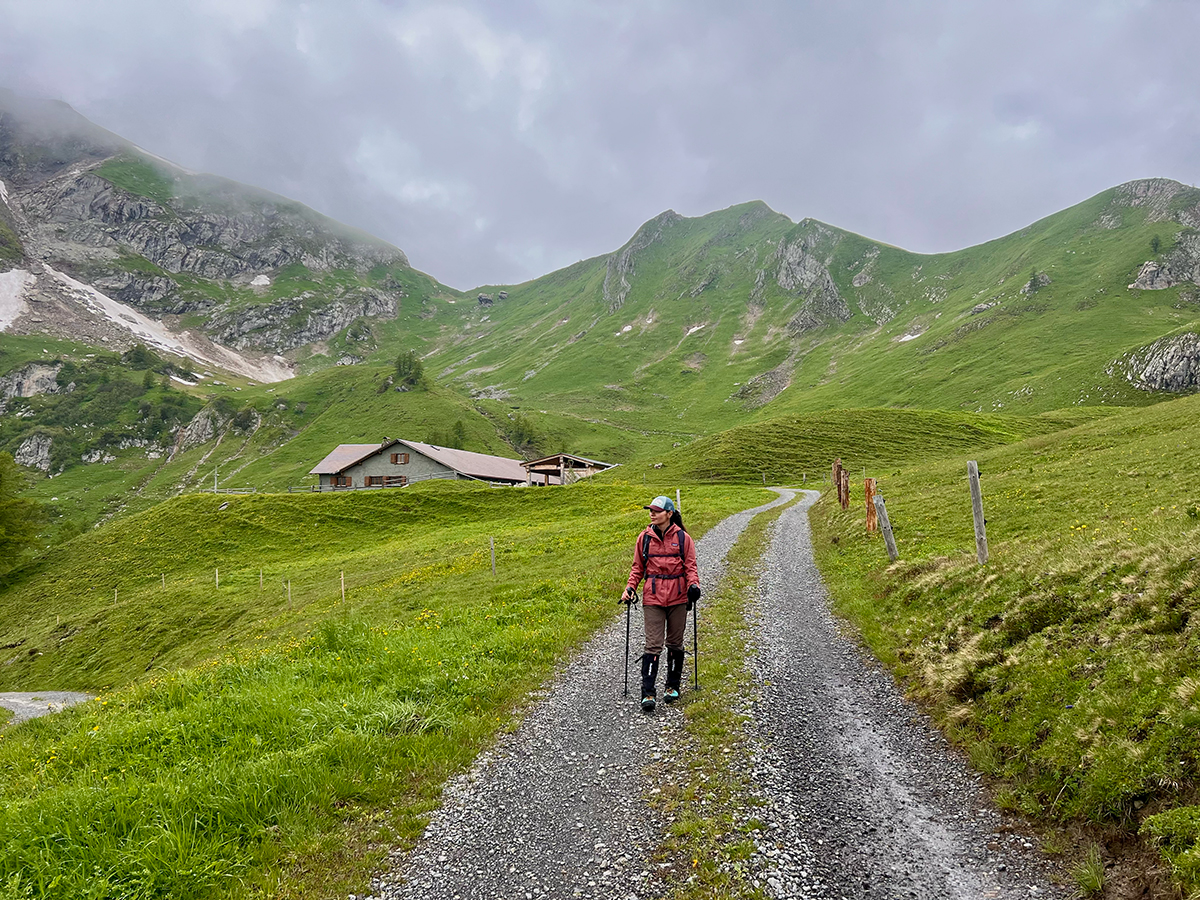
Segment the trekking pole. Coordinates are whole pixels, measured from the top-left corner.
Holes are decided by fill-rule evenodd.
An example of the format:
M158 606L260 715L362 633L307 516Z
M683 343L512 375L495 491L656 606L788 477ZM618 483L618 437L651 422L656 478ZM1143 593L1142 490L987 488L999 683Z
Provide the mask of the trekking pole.
M697 601L693 606L693 648L694 670L694 691L699 691L698 672L698 612L699 602Z
M627 608L625 646L625 667L624 696L628 698L628 680L629 658L630 633L631 610L633 605L636 605L638 599L635 591L633 598L626 600L623 598Z

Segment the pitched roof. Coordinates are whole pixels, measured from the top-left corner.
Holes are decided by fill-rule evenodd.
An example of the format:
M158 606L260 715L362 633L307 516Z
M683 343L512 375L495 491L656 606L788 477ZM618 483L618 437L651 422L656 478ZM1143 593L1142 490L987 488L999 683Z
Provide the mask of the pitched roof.
M393 440L378 444L341 444L312 469L309 474L324 475L338 474L376 454L396 445L402 445L464 475L490 481L526 482L528 476L520 460L442 447L408 440Z
M486 480L502 480L516 482L527 482L527 474L520 460L437 446L413 441L402 440L398 442L462 474Z
M327 475L339 474L344 470L381 450L391 442L386 442L382 444L344 444L340 445L317 464L308 474Z
M567 453L560 453L538 459L523 462L522 466L527 469L539 466L552 464L557 466L560 460L572 460L592 466L604 469L615 467L615 464L594 460Z

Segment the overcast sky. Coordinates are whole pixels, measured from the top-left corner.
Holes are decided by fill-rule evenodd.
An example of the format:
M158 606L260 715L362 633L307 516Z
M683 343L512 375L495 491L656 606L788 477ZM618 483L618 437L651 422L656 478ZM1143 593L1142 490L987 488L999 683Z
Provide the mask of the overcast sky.
M1150 175L1200 182L1200 2L1088 0L889 2L702 2L698 0L547 0L543 2L285 2L281 0L76 0L0 0L0 85L27 95L59 98L107 129L188 168L213 172L286 195L401 246L414 266L457 288L520 281L620 247L643 221L670 207L689 217L757 198L795 220L810 216L916 252L948 251L1001 236L1118 183Z

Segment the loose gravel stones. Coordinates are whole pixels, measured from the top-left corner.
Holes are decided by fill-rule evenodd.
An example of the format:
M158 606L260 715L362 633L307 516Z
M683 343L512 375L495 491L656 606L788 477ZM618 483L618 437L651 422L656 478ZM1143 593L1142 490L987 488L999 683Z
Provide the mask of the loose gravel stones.
M977 777L922 714L902 696L890 674L841 632L829 610L827 594L813 560L806 510L818 496L810 491L803 502L786 511L776 524L757 597L754 672L762 691L752 710L754 780L766 807L756 815L769 824L759 840L753 866L763 889L776 898L962 898L1068 897L1069 893L1049 880L1046 865L990 805Z
M737 816L756 842L746 876L771 897L791 900L1065 898L1071 894L1049 880L1044 862L989 804L977 777L914 706L904 699L890 675L839 630L813 559L806 513L817 494L810 492L803 502L786 511L776 524L753 606L754 676L760 694L740 702L750 717L744 752L753 776L753 796ZM620 617L598 635L551 685L539 692L518 729L480 756L470 771L445 786L442 805L412 852L394 851L391 866L373 885L375 900L467 900L474 898L641 900L667 893L666 865L651 861L668 825L652 802L686 741L681 711L661 705L653 716L640 713L635 688L623 698L624 622ZM777 502L732 516L713 528L698 543L702 585L709 594L721 577L721 561L754 514L795 497L785 490ZM630 686L637 683L635 649L630 658ZM634 646L641 649L639 615Z
M653 716L639 711L637 692L641 637L640 615L635 614L635 632L631 642L630 697L624 697L624 616L599 634L533 704L518 729L480 757L468 773L446 784L441 805L412 853L394 853L392 869L375 880L374 896L383 900L474 898L647 898L664 894L660 868L649 860L667 827L650 802L657 792L656 772L677 750L683 727L681 711L661 704ZM750 519L767 506L737 514L719 523L698 542L702 589L708 594L719 580L722 560Z
M69 706L93 699L92 695L78 692L56 691L47 691L43 692L0 692L0 706L10 710L15 714L10 724L16 724L27 720L59 711Z

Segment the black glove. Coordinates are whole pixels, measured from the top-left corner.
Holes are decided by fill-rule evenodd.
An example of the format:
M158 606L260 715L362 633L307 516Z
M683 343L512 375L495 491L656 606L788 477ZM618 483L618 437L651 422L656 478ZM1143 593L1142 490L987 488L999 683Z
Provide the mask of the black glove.
M637 598L636 592L627 589L622 595L619 602L628 605L636 604Z
M689 611L693 609L696 603L702 594L698 585L692 585L688 587L687 593L688 601L687 607Z

